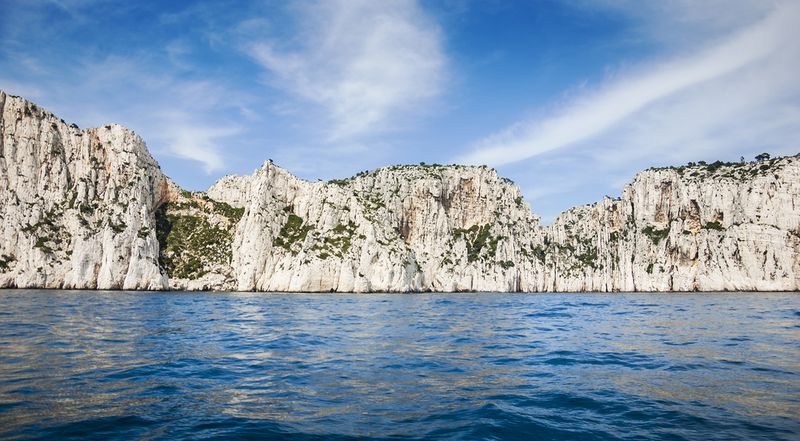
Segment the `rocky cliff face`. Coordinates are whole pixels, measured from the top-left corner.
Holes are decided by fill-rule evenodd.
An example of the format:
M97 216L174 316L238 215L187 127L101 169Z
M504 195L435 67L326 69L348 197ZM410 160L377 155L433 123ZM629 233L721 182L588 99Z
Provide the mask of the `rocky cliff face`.
M507 291L532 289L537 285L538 261L524 258L523 253L541 239L543 232L515 186L486 167L444 166L397 166L384 168L349 179L326 183L303 181L268 162L251 177L239 179L227 178L211 188L208 194L245 209L234 236L232 263L236 288L242 290L287 291L449 291L472 290ZM238 201L234 199L244 193L248 196Z
M130 289L164 289L168 284L158 265L158 247L153 211L166 197L169 184L148 152L142 139L129 130L117 125L81 130L76 125L68 125L48 112L21 98L0 92L0 240L0 286L63 288Z
M268 161L251 176L222 178L206 192L184 192L163 175L138 136L117 125L80 131L26 101L0 93L0 172L0 286L116 289L195 289L281 291L537 291L798 290L800 275L800 158L792 157L757 163L684 167L643 171L625 189L621 198L567 210L550 226L543 226L522 199L518 187L486 167L448 166L392 166L329 182L305 182Z
M550 262L559 276L544 286L546 290L640 291L797 290L800 286L800 157L788 157L756 163L718 164L650 170L642 172L625 188L620 200L606 199L595 205L571 209L560 216L549 230L552 243L574 250L573 256L590 256L585 265L568 266L577 259L567 259L566 263Z

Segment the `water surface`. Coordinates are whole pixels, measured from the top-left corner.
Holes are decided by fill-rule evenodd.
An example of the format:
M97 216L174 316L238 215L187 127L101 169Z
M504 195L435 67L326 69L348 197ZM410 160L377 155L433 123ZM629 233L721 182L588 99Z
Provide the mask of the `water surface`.
M160 293L23 290L0 290L0 439L488 439L597 440L615 439L800 440L800 294L427 294L399 295Z

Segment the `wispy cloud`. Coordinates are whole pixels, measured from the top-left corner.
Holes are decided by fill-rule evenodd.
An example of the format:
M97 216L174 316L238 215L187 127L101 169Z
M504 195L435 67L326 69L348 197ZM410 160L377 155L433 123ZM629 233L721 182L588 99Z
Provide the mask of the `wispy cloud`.
M166 121L159 134L159 139L163 140L165 146L170 153L182 158L200 162L207 174L224 170L226 162L220 147L220 140L236 135L241 132L241 128L237 126L212 127L190 120L187 115L175 115Z
M610 11L632 20L635 32L642 38L672 45L686 43L690 44L727 33L731 30L744 27L766 17L778 4L787 0L705 0L701 2L694 0L666 0L652 1L630 0L565 0L578 8L592 13L598 11Z
M796 95L800 86L794 77L800 66L800 49L792 43L800 38L797 24L800 20L800 6L796 3L785 2L777 4L766 18L690 55L652 64L621 74L601 87L592 89L574 99L548 117L523 121L478 141L469 153L459 158L461 162L491 164L496 166L521 161L547 152L591 142L604 143L602 137L624 125L627 134L641 134L639 153L669 147L659 140L668 139L677 142L702 144L727 127L741 133L743 128L751 128L743 139L752 139L763 126L751 123L753 116L757 120L786 118L785 107L780 104L788 94ZM686 114L697 118L698 124L686 119ZM796 127L800 124L797 120L790 122Z
M187 61L198 36L190 33L183 33L160 47L144 49L126 46L127 40L102 48L78 44L69 38L61 39L53 37L59 33L70 34L77 28L84 32L106 26L109 21L126 20L132 9L140 7L139 13L145 13L148 6L126 5L113 5L107 0L52 0L45 2L11 2L7 16L0 19L0 69L6 71L0 78L0 88L33 99L68 120L77 122L83 126L96 126L113 122L124 124L142 135L154 153L163 157L179 158L198 164L207 175L227 169L232 157L223 153L223 146L228 139L241 134L244 130L236 121L249 103L247 93L210 74L200 73ZM32 45L42 45L42 51L29 50ZM43 29L32 35L29 29ZM196 175L189 169L180 173Z
M287 48L275 41L257 41L249 44L247 50L254 59L271 73L274 84L307 101L317 104L326 110L330 125L327 138L332 141L349 139L395 127L399 118L406 117L426 102L442 92L447 65L439 28L413 0L370 1L366 0L335 0L317 2L298 7L296 43Z
M390 0L378 2L363 0L297 1L280 5L256 2L235 8L219 2L197 2L191 5L166 7L142 2L118 6L107 0L52 0L37 2L11 1L0 16L0 86L28 97L84 127L116 122L129 126L144 137L169 174L208 182L201 175L244 168L252 152L256 158L271 157L304 164L310 176L331 174L330 169L345 170L366 167L387 153L386 142L375 135L385 131L413 127L419 115L426 115L446 86L447 65L441 28L415 0ZM338 161L347 163L334 167L323 165Z
M87 58L76 60L69 71L46 69L39 71L35 82L15 81L0 78L0 87L30 99L47 98L39 104L46 105L58 114L89 127L114 122L122 123L143 135L151 149L164 154L199 163L207 175L224 170L228 163L222 151L222 141L239 134L244 130L238 124L214 118L215 111L233 106L240 109L247 99L240 94L228 91L224 86L210 81L178 79L169 69L159 69L157 61L141 55L115 56L98 59ZM65 88L65 79L78 86Z

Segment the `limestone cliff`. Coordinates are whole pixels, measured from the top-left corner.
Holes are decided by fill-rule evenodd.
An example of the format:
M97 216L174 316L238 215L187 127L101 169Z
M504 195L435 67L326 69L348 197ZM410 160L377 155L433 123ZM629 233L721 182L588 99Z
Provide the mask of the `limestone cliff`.
M158 265L158 246L153 211L166 196L168 183L139 136L118 125L82 130L74 125L68 125L50 113L21 98L0 92L0 287L94 288L101 289L164 289L168 284Z
M243 216L235 231L232 262L237 289L275 291L449 291L472 290L501 291L531 290L540 284L541 263L524 256L544 235L538 222L522 199L518 188L487 167L445 166L396 166L383 168L348 179L328 182L307 182L295 177L268 161L253 176L237 181L230 177L209 189L209 194L244 208ZM240 201L233 199L244 193L248 195Z
M549 261L558 276L542 287L547 290L642 291L795 290L800 289L800 157L787 157L763 162L701 165L648 170L640 173L625 188L620 200L606 199L592 206L574 208L562 214L548 230L551 243L570 250L572 257L558 262L554 258Z
M798 290L800 281L800 157L790 157L754 163L708 165L646 170L626 186L621 197L567 210L550 226L543 226L524 201L517 186L487 167L426 165L385 167L343 180L312 182L300 179L268 161L251 176L224 176L206 192L186 193L164 176L138 136L118 125L80 131L25 100L0 93L0 221L0 286L74 288L293 291L541 291Z

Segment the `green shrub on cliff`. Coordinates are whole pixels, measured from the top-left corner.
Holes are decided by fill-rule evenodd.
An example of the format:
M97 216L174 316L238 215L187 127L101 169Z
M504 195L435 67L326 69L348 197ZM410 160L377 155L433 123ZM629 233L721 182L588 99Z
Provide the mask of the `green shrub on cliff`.
M288 217L281 229L278 236L273 239L273 246L281 247L289 251L297 252L292 250L292 246L296 243L302 243L305 239L308 233L312 228L310 225L305 225L302 218L292 213Z
M497 245L501 238L500 236L490 236L491 224L485 224L483 225L474 225L467 229L453 229L453 239L458 240L462 238L465 240L467 248L467 256L469 262L474 262L480 257L483 250L486 249L486 255L493 257L496 255L496 251Z
M210 224L207 218L201 215L188 214L184 208L167 202L162 205L156 212L156 233L160 248L159 257L159 264L171 278L183 278L196 279L203 276L213 265L226 265L230 263L231 257L232 236L229 230Z
M651 226L643 228L642 233L643 233L650 238L655 245L658 245L662 239L668 237L670 231L670 227L668 226L664 229L656 229Z

